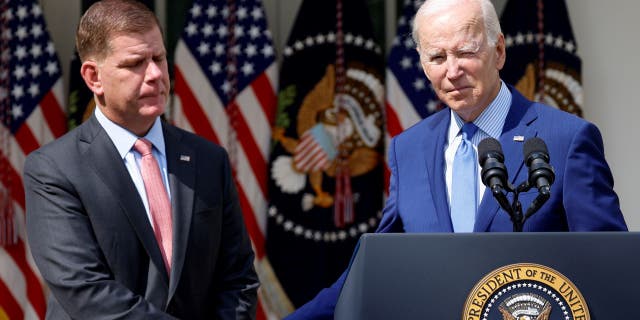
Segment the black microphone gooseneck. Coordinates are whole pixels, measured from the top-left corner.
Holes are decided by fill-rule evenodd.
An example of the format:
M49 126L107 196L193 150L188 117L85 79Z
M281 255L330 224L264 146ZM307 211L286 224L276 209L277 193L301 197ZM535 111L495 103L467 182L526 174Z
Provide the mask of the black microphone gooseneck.
M492 194L504 211L508 213L513 224L514 232L521 232L526 220L538 210L550 198L550 188L555 179L555 173L549 162L549 155L546 145L542 139L536 137L528 139L525 143L523 150L525 163L529 169L529 176L528 180L515 187L508 182L508 175L504 161L504 155L500 143L496 139L488 138L481 141L478 147L479 162L482 168L481 177L483 184L491 189ZM532 187L536 187L539 192L524 215L519 198L519 193L529 191ZM507 192L513 192L513 202L509 203L507 196Z
M524 145L523 151L525 162L529 170L529 175L528 182L529 186L537 188L539 192L537 197L533 200L524 217L525 220L537 211L550 197L550 188L555 179L555 173L552 167L549 163L550 159L547 147L544 141L536 136L527 140Z
M500 144L495 138L486 138L479 143L478 148L479 161L482 168L481 177L483 184L491 189L492 194L499 204L509 215L515 226L518 219L514 214L513 209L506 196L505 192L511 189L508 183L508 173L504 164L504 155Z

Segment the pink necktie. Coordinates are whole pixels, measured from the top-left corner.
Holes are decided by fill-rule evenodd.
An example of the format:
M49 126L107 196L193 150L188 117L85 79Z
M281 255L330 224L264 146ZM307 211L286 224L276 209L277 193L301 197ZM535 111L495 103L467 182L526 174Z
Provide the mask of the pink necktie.
M134 148L141 156L140 169L147 196L155 236L161 251L168 274L170 274L172 253L172 229L171 206L163 181L160 171L158 163L153 155L151 142L143 138L139 138L134 144Z

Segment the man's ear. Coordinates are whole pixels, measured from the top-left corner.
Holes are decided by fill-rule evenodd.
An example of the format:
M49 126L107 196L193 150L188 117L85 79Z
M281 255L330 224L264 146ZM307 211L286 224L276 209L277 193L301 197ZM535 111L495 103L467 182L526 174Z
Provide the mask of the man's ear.
M497 40L496 45L496 49L495 47L497 58L497 69L500 70L503 68L506 60L506 49L504 35L500 33Z
M100 74L98 66L96 62L92 60L88 60L83 62L81 66L80 71L81 75L87 86L95 95L99 96L103 94L103 88Z

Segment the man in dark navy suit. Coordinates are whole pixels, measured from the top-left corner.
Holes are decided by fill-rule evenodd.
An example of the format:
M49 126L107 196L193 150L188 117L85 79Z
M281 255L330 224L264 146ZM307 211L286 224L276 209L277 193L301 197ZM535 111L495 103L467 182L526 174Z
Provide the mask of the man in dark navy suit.
M59 139L29 155L24 167L28 238L35 262L50 289L47 312L47 319L254 319L258 279L253 267L254 254L245 228L228 158L224 149L204 139L163 122L160 117L164 111L169 93L169 78L165 47L158 20L148 8L134 0L104 0L91 5L80 21L76 41L82 64L80 72L86 84L93 92L97 107L88 121Z

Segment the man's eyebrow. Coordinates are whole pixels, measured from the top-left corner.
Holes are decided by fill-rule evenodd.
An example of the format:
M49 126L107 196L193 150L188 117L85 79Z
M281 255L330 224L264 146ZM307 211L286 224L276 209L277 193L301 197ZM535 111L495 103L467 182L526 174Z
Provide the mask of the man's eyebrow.
M471 51L478 52L481 46L480 42L476 40L474 40L465 43L459 47L458 51Z
M436 48L432 48L430 49L423 49L423 54L427 56L434 56L442 53L443 51L442 49Z

